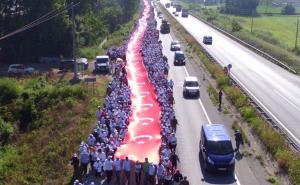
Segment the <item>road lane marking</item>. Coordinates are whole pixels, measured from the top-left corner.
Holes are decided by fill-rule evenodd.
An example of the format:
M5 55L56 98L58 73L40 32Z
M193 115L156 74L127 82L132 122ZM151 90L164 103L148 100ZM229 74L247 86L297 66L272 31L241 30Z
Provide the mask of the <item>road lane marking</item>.
M273 91L281 97L287 101L287 102L300 111L300 108L292 102L279 92L278 91L274 89Z
M280 124L282 128L284 128L288 133L298 144L299 146L300 144L300 140L296 138L294 134L286 127L285 126L269 109L260 101L258 99L246 86L231 73L230 75L245 89L243 90L246 90L252 97L253 98L261 105L259 106L262 106L264 110L268 112L270 116L271 115L276 121L276 122Z

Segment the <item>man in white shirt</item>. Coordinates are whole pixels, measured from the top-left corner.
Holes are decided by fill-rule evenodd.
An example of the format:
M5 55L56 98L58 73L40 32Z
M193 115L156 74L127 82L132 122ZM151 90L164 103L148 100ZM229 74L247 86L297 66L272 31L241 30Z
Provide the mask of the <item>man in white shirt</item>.
M93 167L95 170L95 176L97 177L101 177L101 176L103 165L98 157L96 161L93 166Z
M165 169L162 163L160 161L157 167L157 175L158 185L162 185L163 181L164 171Z
M87 140L87 144L90 146L94 146L96 141L96 139L93 134L90 134Z
M123 169L128 182L128 185L130 185L130 176L131 172L130 174L131 170L131 163L128 158L127 156L123 162Z
M82 151L80 154L81 171L83 174L81 175L86 175L87 173L87 168L89 163L89 159L90 157L88 152L86 151Z
M107 180L107 184L110 184L113 170L113 164L112 157L110 156L105 160L104 165L104 170L106 174Z
M150 185L154 185L155 183L155 172L156 168L154 164L151 162L149 166L149 179Z
M120 180L121 168L121 161L118 156L117 158L114 162L114 168L116 176L117 184L120 185L121 181L120 182L121 178Z

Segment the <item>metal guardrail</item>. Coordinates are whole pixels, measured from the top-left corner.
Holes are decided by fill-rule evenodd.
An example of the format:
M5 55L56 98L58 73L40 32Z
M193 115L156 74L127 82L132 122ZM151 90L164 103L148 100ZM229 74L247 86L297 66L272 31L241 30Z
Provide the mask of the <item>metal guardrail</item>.
M249 99L250 104L251 104L267 123L269 123L270 126L278 131L278 133L284 137L290 146L292 146L295 150L296 151L300 152L300 146L295 143L294 141L284 129L277 125L280 125L274 121L270 115L263 110L258 104L243 88L235 79L230 76L229 77L230 79L233 84L241 89L241 90ZM210 61L214 63L219 64L199 42L198 44L205 55ZM170 16L178 22L168 11L169 10L165 10ZM183 27L183 29L187 30Z
M295 74L297 74L296 70L293 69L281 61L275 58L269 54L259 49L244 41L231 34L224 30L218 27L203 19L197 16L193 16L197 19L198 19L211 27L222 33L227 36L243 45L252 50L264 57L268 59L272 62Z

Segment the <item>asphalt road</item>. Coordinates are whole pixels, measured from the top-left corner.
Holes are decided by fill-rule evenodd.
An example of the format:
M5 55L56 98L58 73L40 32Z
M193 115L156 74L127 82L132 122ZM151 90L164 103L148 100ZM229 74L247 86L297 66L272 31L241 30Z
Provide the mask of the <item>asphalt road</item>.
M175 17L179 22L198 42L202 44L207 51L212 55L220 65L225 66L232 63L231 75L264 110L273 120L287 132L296 143L300 145L300 77L293 74L272 63L266 59L260 56L233 40L229 38L200 21L191 15L187 18L182 18L180 13L179 16ZM202 40L205 35L213 36L213 45L203 45ZM168 8L168 12L173 12L175 8ZM165 0L160 0L163 5L168 1Z
M199 158L199 146L201 126L206 123L225 123L220 113L218 112L216 107L211 103L205 87L202 85L200 90L201 98L199 99L184 99L182 93L182 89L184 77L189 76L197 76L201 85L201 79L202 75L199 68L188 61L187 62L186 66L173 66L174 52L170 51L170 42L176 39L169 34L161 34L160 38L162 42L164 55L168 57L170 67L169 78L173 78L174 84L175 110L179 125L176 133L178 140L177 150L180 160L179 167L183 174L188 176L191 185L210 184L235 184L240 185L268 184L265 180L265 175L261 166L259 169L253 169L246 160L236 157L236 174L232 175L225 173L218 173L214 174L203 172ZM226 122L228 129L229 131L230 124ZM161 21L158 18L158 28Z

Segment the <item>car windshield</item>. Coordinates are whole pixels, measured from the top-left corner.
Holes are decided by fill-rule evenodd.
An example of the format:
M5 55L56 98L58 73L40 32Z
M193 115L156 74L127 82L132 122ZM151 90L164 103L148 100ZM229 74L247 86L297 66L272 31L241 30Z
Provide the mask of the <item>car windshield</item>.
M198 85L199 87L198 82L194 81L187 81L186 84L187 87L198 87Z
M185 58L184 54L178 53L180 54L176 54L175 57L177 59L184 60Z
M102 63L106 63L108 60L105 58L98 58L97 61L98 64Z
M207 151L212 154L219 155L224 155L228 154L233 153L233 149L232 145L230 141L208 141L207 146Z

